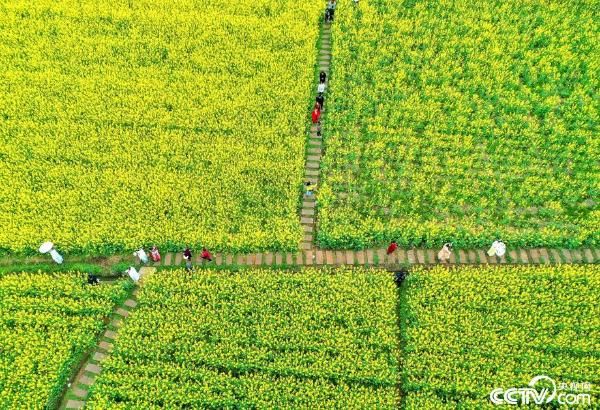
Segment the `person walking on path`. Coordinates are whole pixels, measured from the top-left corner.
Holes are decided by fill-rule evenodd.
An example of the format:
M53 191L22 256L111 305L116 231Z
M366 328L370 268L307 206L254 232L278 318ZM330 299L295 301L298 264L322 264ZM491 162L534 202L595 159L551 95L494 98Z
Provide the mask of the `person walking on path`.
M64 260L62 255L57 251L52 242L45 242L39 247L39 252L43 254L50 253L50 255L53 261L58 264L62 264Z
M319 104L319 105L321 112L324 108L324 100L323 93L319 93L316 98L316 103Z
M326 15L326 19L328 22L332 22L334 18L334 15L337 4L336 5L336 0L330 0L328 4L327 5Z
M313 124L315 124L319 122L321 114L318 103L315 103L315 105L311 115Z
M506 252L506 246L503 241L499 240L495 240L492 244L490 248L487 253L490 257L495 255L499 257L503 257Z
M314 189L316 188L316 184L313 184L309 181L308 180L305 184L305 192L307 196L312 197L314 194Z
M100 279L95 275L91 273L88 273L87 282L90 285L97 285L100 283Z
M155 244L152 248L151 253L151 257L153 261L153 262L157 263L161 261L161 256L158 249L156 245Z
M326 84L323 82L318 84L317 92L320 94L322 94L324 93L326 88Z
M316 133L317 137L321 137L321 133L322 129L321 127L321 123L322 122L318 121L316 127Z
M186 270L188 270L188 271L192 269L192 253L189 247L189 246L184 250L183 255L183 257L185 261L186 265Z
M393 253L393 252L397 250L398 246L396 242L397 241L392 241L388 247L386 253L387 251L387 255L389 255Z
M452 244L450 243L446 243L439 252L438 255L438 259L440 262L447 263L449 262L452 251Z
M212 261L212 256L208 250L204 247L202 249L201 257L202 259L207 261L210 262Z
M132 254L135 256L139 259L140 263L144 264L148 263L148 256L143 247L137 251Z
M140 275L138 271L132 266L130 266L125 272L133 281L137 283L139 281L140 277Z
M320 83L323 84L326 82L327 74L326 75L325 71L321 71L320 74Z

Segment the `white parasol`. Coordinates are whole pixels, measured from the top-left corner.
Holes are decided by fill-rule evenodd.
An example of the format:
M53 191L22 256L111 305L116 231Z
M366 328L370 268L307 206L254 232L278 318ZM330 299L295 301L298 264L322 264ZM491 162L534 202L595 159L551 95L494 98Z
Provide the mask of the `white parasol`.
M52 242L45 242L40 246L39 251L40 253L45 254L51 251L53 247L54 246Z

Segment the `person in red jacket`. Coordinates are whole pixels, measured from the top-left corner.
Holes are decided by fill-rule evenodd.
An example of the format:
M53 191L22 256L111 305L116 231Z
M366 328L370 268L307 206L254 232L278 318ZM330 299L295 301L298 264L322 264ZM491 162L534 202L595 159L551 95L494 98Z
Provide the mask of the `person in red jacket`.
M393 253L398 247L397 243L394 241L392 241L388 247L387 250L387 254L389 255Z
M212 257L209 251L204 247L202 249L201 257L202 259L207 261L210 262L212 261Z
M312 120L313 124L314 124L318 123L320 119L321 113L318 103L315 103L315 106L312 112Z
M153 261L157 263L161 261L161 256L158 249L156 245L155 244L152 248L151 253L151 257Z

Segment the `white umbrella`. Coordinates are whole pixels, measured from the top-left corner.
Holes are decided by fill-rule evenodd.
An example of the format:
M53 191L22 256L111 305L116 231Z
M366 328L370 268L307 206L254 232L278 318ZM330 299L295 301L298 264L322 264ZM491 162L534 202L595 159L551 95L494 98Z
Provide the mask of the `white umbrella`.
M52 242L45 242L40 246L39 251L40 253L45 254L51 251L53 247L54 246Z

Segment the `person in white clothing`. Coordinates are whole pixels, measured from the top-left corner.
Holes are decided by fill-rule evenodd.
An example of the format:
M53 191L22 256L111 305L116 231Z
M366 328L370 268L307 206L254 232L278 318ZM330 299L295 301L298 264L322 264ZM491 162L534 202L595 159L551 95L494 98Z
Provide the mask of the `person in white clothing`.
M326 85L324 84L326 83L320 83L318 84L318 88L317 92L321 94L325 92Z
M492 243L492 244L490 248L487 252L489 256L493 256L495 255L499 257L501 257L505 255L506 251L506 246L501 240L497 240Z
M446 243L446 245L445 243L440 251L439 250L438 257L439 261L444 263L448 263L452 252L452 244L450 243Z
M144 249L142 248L139 249L139 250L133 253L133 255L139 258L140 262L144 264L148 263L148 256Z
M63 262L63 258L61 254L55 249L54 248L50 250L50 253L51 257L55 263L60 264L64 263Z
M138 282L140 278L140 274L139 273L135 268L135 267L132 266L128 268L128 269L125 273L135 282L137 283Z
M45 242L39 247L39 252L43 254L50 253L50 255L53 261L58 264L62 264L64 259L62 255L55 248L53 243L48 241L49 242Z

